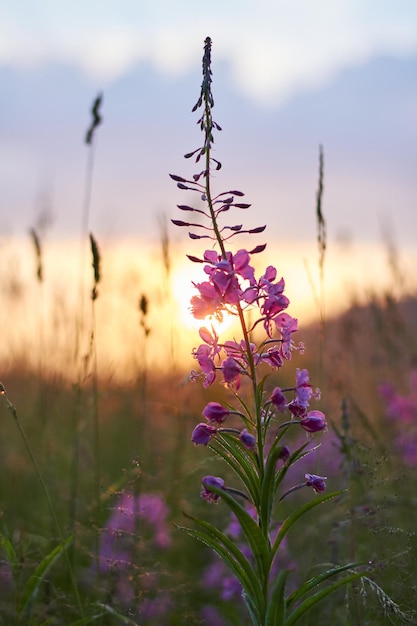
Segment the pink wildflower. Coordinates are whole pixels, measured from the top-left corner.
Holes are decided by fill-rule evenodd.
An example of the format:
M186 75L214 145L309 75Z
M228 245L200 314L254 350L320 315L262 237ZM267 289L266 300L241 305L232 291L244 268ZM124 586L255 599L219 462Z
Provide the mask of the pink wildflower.
M271 395L270 400L275 406L278 410L279 411L283 411L286 409L287 405L287 401L286 397L283 392L282 392L280 387L276 387L273 391Z
M239 376L241 372L241 368L237 362L233 357L229 357L224 360L221 367L223 372L224 381L229 384L234 383L238 386L239 384Z
M209 402L205 407L202 412L203 416L210 422L220 424L224 422L226 418L230 413L230 411L217 402Z
M290 403L288 407L293 414L298 417L305 417L306 415L310 400L313 394L313 390L309 380L309 373L307 369L301 369L297 368L296 371L296 388L295 386L296 395L295 399Z
M199 423L194 429L191 438L192 442L196 445L203 445L207 446L210 441L211 437L215 435L218 430L214 427L205 423Z
M247 449L252 451L255 449L256 445L256 438L246 429L245 429L241 431L239 438L240 440L244 445Z

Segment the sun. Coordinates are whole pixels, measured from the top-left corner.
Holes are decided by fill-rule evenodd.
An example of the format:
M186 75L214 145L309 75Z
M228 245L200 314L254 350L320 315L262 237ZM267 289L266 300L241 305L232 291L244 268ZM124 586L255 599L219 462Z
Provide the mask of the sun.
M219 337L232 327L237 320L237 316L227 312L223 314L223 320L220 321L211 316L201 319L194 318L191 312L190 302L192 297L198 293L192 282L202 282L203 278L201 272L201 266L196 267L183 265L177 268L172 277L172 287L174 299L175 300L181 321L188 329L198 329L204 327L210 329L212 326Z

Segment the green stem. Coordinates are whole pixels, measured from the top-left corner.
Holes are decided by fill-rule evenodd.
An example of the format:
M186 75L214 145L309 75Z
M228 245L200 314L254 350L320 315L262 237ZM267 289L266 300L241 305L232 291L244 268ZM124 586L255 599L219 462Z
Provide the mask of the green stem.
M212 123L211 116L211 108L206 94L204 98L205 104L205 160L206 166L205 189L206 197L214 232L222 254L223 258L227 258L225 246L218 226L213 204L211 192L211 152L210 147Z
M261 417L261 399L258 390L257 375L256 368L252 352L250 338L243 310L239 301L236 306L239 318L246 349L247 359L249 367L249 373L252 384L255 420L257 439L257 455L260 487L261 492L264 478L264 438L263 427ZM205 192L206 198L214 233L220 249L223 258L227 259L225 245L218 226L211 193L211 155L212 129L211 104L207 92L204 93L205 117L205 163L206 167L205 186ZM269 546L269 537L270 515L269 511L258 509L259 523L265 539ZM269 567L261 573L263 580L262 584L265 602L265 606L267 606L268 591Z
M93 354L93 375L92 379L93 391L93 423L94 455L94 486L96 505L96 515L101 519L101 465L100 442L100 427L98 401L98 366L97 359L95 301L93 298L92 303L92 336L91 338ZM100 575L99 558L99 534L96 530L94 540L95 546L96 568L97 574Z
M261 406L259 402L256 369L250 343L250 339L243 311L240 302L237 303L237 310L245 343L254 396L258 452L259 464L259 469L261 480L263 476L264 457L263 444L263 435L261 419ZM218 226L211 193L211 151L210 147L212 139L211 134L212 126L211 107L207 93L204 94L205 114L205 160L206 166L205 189L205 193L215 236L220 248L223 259L227 258L225 246Z

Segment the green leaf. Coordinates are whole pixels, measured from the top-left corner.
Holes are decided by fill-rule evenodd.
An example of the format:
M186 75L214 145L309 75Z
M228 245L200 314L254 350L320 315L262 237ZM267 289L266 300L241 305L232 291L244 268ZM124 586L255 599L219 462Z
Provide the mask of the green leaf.
M277 472L276 467L281 448L280 442L283 434L289 429L285 428L278 436L271 447L266 464L261 493L261 502L260 509L262 513L262 517L263 523L269 526L269 522L273 507L276 491L278 486L285 475L292 462L297 459L300 452L307 446L309 442L306 443L291 455L289 462L286 464Z
M102 611L99 612L101 613L97 613L93 615L84 617L74 622L70 622L72 623L67 626L85 626L95 621L100 618L101 618L106 614Z
M258 575L238 547L231 539L210 523L186 514L185 516L195 522L203 530L198 530L186 527L178 526L176 527L203 543L215 551L239 581L246 595L246 601L250 603L252 611L256 613L258 620L262 614L264 601L261 587Z
M263 405L263 401L264 391L265 384L270 375L271 374L267 374L261 379L257 385L256 390L256 404L258 408L258 412L259 412L257 417L259 420L260 414L260 412Z
M265 626L285 626L286 622L286 610L285 589L286 581L290 572L287 570L282 570L279 574L274 582L270 599L269 600L266 616Z
M226 433L222 433L213 439L209 447L215 451L233 470L248 490L252 500L256 506L259 501L259 481L257 471L252 460L246 450L242 448L239 442L230 435Z
M335 492L329 493L316 498L313 500L308 502L297 509L285 519L281 526L273 545L271 553L271 563L277 551L279 546L286 535L295 522L306 513L322 503L338 496L345 492L345 490L340 490Z
M69 626L85 626L95 621L100 618L103 618L104 614L109 614L118 619L124 624L130 626L139 626L137 622L120 613L110 606L106 604L102 603L98 603L94 605L102 611L91 616L87 616L68 625Z
M50 568L61 555L71 542L73 540L71 535L64 543L57 546L47 555L43 559L27 582L24 588L18 604L18 610L21 615L30 615L32 605L39 590L39 588Z
M312 589L328 579L339 574L344 571L368 564L368 561L356 562L350 563L340 566L336 566L318 575L311 578L304 583L294 592L287 598L287 607L290 608L295 603L304 595ZM362 575L366 575L365 571Z
M328 595L332 593L341 586L348 584L366 575L365 573L354 573L337 581L320 591L306 599L286 618L285 626L292 626L306 613L319 602Z
M260 620L260 618L258 617L253 609L253 606L251 598L247 595L245 591L243 589L242 593L242 597L245 603L245 605L252 623L252 626L259 626Z
M4 551L7 561L10 566L11 570L12 570L13 578L16 578L17 573L19 569L19 561L16 552L12 543L8 537L2 533L0 536L0 548Z
M259 526L252 516L235 498L224 489L218 489L210 486L210 491L219 495L235 515L245 536L251 550L255 559L258 571L258 575L261 576L261 584L268 575L270 559L269 555L270 551L269 540L269 535L264 536Z

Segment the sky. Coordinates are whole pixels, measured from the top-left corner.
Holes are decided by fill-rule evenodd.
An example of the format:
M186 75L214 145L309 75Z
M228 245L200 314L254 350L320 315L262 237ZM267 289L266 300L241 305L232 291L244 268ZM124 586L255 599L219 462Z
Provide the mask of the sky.
M213 0L209 3L164 0L69 1L0 1L0 78L2 89L0 112L0 208L3 236L25 234L32 225L42 228L44 214L50 215L49 238L72 237L80 233L89 153L83 139L90 120L90 106L98 92L103 92L103 125L97 130L89 227L101 237L157 237L161 216L178 217L175 205L190 200L179 193L168 177L169 172L189 176L194 172L182 155L199 146L200 136L191 109L199 94L203 40L208 34L213 39L214 117L224 130L216 138L216 156L224 165L215 182L219 190L240 187L256 210L243 216L252 227L267 222L269 236L275 240L314 239L319 144L323 145L325 160L325 189L323 206L330 240L344 245L352 241L378 241L390 235L400 247L413 247L417 230L417 4L412 0L257 0ZM174 238L186 233L174 231Z

